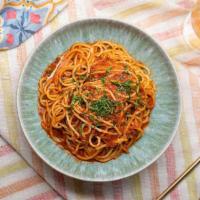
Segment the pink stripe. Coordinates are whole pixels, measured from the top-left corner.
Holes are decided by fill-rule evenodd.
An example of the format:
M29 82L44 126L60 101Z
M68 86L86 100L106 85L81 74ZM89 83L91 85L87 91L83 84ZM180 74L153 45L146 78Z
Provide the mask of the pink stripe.
M7 145L0 146L0 157L10 153L15 152L13 150L10 146L6 144Z
M67 197L65 187L64 175L61 174L56 171L54 171L54 177L56 192L57 190L59 194L63 196L63 198L67 199Z
M161 41L166 40L171 38L176 37L182 34L182 27L180 26L178 27L176 27L168 30L164 32L157 33L153 35L155 38Z
M149 168L150 174L149 172L150 176L150 179L151 185L150 185L152 193L153 200L154 199L156 199L156 197L159 193L160 189L159 177L158 176L157 163L152 164Z
M89 17L94 17L95 15L94 6L92 5L92 1L88 1L88 3L86 7L87 15Z
M176 171L175 156L174 149L172 145L171 144L167 150L165 155L166 155L167 168L168 178L168 184L171 184L176 178ZM180 199L178 188L176 187L170 194L171 199L176 199L176 200Z
M52 200L56 198L57 196L57 194L52 190L48 191L47 192L36 195L28 199L29 200Z
M42 30L44 29L40 29L37 33L34 34L34 41L36 46L40 43L43 37L43 35Z
M41 159L41 158L38 157L36 153L32 150L31 149L32 159L32 164L34 167L34 168L37 172L38 174L39 172L39 175L43 176L43 163Z
M96 200L100 200L104 199L104 196L102 190L102 183L94 183L93 185L94 187L94 191L93 189L94 195Z
M121 180L117 181L113 181L112 183L113 187L113 195L115 200L122 200L122 195L123 191L122 188L122 184Z
M77 12L75 2L74 0L73 1L69 1L68 9L68 13L67 11L68 15L69 21L72 22L76 20L77 18Z
M189 9L190 9L194 6L194 2L186 0L182 0L184 1L179 2L179 5L184 8Z
M17 61L20 68L23 68L26 60L27 58L26 46L24 42L17 48Z
M94 7L98 9L102 9L113 6L113 4L119 3L123 2L124 4L126 0L100 0L94 3Z

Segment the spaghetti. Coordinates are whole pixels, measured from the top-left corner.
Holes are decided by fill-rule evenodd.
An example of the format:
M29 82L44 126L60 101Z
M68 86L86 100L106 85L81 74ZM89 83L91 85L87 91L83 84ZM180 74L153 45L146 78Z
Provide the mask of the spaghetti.
M147 125L150 119L150 114L155 104L155 84L150 78L150 71L143 63L130 56L126 50L121 45L108 41L97 41L93 43L84 43L80 42L73 45L46 68L39 81L39 91L38 104L39 114L41 118L41 125L51 138L60 146L72 153L76 158L86 161L94 161L105 162L118 157L122 152L127 153L130 146L142 136Z

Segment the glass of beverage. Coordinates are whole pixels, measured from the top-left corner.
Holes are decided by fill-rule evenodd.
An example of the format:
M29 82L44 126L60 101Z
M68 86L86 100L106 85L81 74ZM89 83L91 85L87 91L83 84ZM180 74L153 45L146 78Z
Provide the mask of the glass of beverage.
M183 36L186 42L189 46L195 50L200 53L200 0L197 0L193 7L192 7L191 11L187 17L184 23L183 30Z

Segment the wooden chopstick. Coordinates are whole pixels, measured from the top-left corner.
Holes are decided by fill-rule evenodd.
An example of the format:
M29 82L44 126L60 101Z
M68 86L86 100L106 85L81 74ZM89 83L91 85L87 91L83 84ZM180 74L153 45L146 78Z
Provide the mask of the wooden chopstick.
M166 188L155 200L162 200L175 186L185 177L200 163L200 157L198 157L183 173L177 178L176 179L173 183Z

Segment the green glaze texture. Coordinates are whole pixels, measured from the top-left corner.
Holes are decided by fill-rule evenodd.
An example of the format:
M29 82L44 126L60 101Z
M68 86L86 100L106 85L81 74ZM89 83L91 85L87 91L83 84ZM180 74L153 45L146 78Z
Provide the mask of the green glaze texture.
M151 164L166 150L175 134L178 124L180 116L180 99L179 88L176 73L167 55L155 41L149 36L140 30L130 25L117 21L105 19L89 19L70 24L57 31L42 42L30 57L25 66L20 79L17 97L17 103L19 118L25 135L28 141L37 154L50 166L64 174L78 179L90 181L108 181L120 179L137 173ZM97 40L110 40L119 43L125 47L131 55L148 65L152 73L152 79L155 81L157 90L156 97L156 104L151 115L150 122L146 129L143 137L131 147L128 154L123 154L117 159L104 163L79 161L70 154L59 147L52 141L41 127L37 108L38 100L38 81L47 65L51 63L56 57L71 46L74 42L93 42Z

